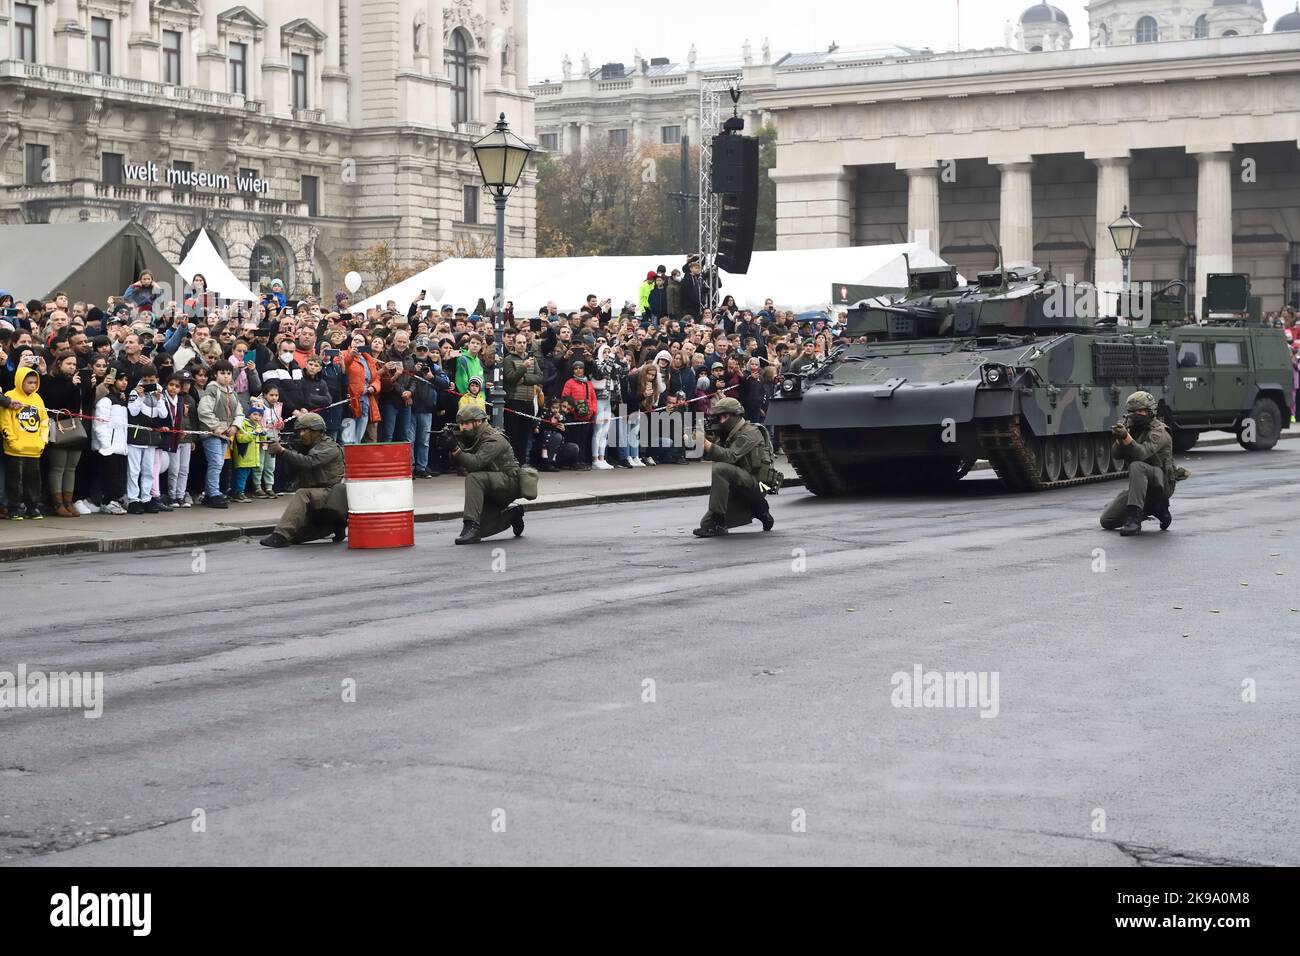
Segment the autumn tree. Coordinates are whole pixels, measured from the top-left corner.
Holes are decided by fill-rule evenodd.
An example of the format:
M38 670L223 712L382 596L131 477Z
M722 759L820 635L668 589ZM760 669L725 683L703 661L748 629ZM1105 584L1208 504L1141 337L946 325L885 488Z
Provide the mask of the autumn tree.
M685 254L679 235L680 210L673 193L695 192L695 159L682 191L679 154L676 148L645 146L639 149L608 147L587 148L579 154L545 154L538 158L537 212L538 248L541 256L636 255ZM692 206L688 215L696 216Z

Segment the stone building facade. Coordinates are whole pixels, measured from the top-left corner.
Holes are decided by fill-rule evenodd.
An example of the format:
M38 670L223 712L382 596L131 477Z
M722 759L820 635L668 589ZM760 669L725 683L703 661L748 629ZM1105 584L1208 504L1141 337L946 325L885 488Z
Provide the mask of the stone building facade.
M746 40L739 57L699 60L693 45L683 62L664 57L645 58L635 49L631 61L593 65L585 53L577 67L567 53L558 64L559 72L529 87L536 98L536 120L539 145L550 152L573 154L593 146L659 146L676 148L683 136L696 146L700 141L699 115L701 87L738 81L744 93L739 108L747 133L754 133L769 117L755 106L754 94L773 85L774 66L786 58L785 54L774 56L766 38L757 50ZM732 104L723 93L724 116L731 115Z
M281 277L291 289L331 292L341 284L341 257L384 239L403 263L427 259L465 239L481 246L494 241L491 200L483 189L471 146L503 112L515 133L534 143L532 96L527 87L527 0L253 0L241 5L194 0L0 0L0 220L7 223L137 219L171 262L179 262L201 228L207 228L235 273L255 287L262 277ZM535 174L529 170L508 206L507 255L532 256L535 244Z
M1133 259L1134 280L1186 280L1191 304L1198 302L1206 273L1248 271L1267 309L1300 299L1300 24L1287 13L1266 33L1259 3L1096 0L1090 6L1093 47L1035 52L994 50L924 56L871 65L786 71L778 64L772 87L757 94L756 103L777 118L778 249L921 241L968 273L994 266L999 246L1007 262L1033 262L1063 276L1117 284L1122 267L1106 228L1128 206L1145 228ZM1153 18L1160 32L1148 43L1136 33L1143 17ZM1032 23L1043 24L1041 4L1025 10ZM1197 37L1200 16L1210 25L1207 35ZM1033 37L1051 33L1035 25Z

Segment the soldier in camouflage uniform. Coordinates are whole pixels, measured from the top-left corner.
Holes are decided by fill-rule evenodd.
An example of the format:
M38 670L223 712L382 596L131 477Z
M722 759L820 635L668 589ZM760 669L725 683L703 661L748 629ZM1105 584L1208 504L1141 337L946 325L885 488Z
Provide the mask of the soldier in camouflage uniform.
M743 406L734 398L722 398L712 404L710 412L718 421L718 441L704 440L704 459L713 461L709 508L694 534L700 537L727 535L729 528L744 525L757 518L766 532L772 529L774 522L760 481L770 480L771 447L765 429L745 420Z
M279 548L303 543L331 535L336 543L344 539L347 520L347 505L344 479L344 460L342 448L328 436L324 419L316 413L306 413L295 418L298 450L285 449L278 442L270 444L268 452L292 464L294 471L295 491L273 532L258 543L264 546Z
M454 540L457 545L474 543L512 527L516 538L523 534L524 525L522 505L510 506L511 502L521 497L520 466L506 436L487 423L487 412L475 405L466 405L459 410L456 417L457 427L456 444L452 449L452 460L456 466L466 471L464 516L464 523L461 535Z
M1129 462L1127 491L1121 493L1106 507L1100 518L1101 526L1108 530L1119 529L1122 536L1140 534L1142 520L1147 516L1155 516L1159 521L1161 530L1166 530L1172 521L1168 503L1177 479L1177 471L1173 461L1172 439L1164 423L1157 416L1157 404L1154 396L1144 391L1138 391L1129 396L1126 406L1126 419L1111 428L1115 439L1112 450L1114 456Z

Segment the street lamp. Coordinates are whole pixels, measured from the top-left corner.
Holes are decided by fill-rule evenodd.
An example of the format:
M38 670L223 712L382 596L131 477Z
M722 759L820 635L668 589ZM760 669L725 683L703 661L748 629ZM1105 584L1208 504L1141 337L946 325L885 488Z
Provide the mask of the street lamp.
M494 427L503 428L505 399L502 372L504 357L503 303L504 274L505 218L507 196L517 186L532 148L509 130L503 112L495 128L472 146L486 187L494 196L496 211L496 246L494 312L494 333L496 353L491 395Z
M1122 286L1125 293L1129 292L1131 275L1130 270L1131 255L1143 227L1130 216L1129 209L1125 204L1121 217L1108 226L1116 250L1122 259L1123 273Z

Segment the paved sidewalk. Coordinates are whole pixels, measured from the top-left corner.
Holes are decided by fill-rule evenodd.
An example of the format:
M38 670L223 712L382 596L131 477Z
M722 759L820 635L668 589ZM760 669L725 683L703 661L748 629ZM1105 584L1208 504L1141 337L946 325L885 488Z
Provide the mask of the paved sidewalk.
M78 553L103 553L194 546L268 534L288 502L283 498L230 505L225 511L197 506L156 515L93 515L73 519L49 517L39 521L0 521L0 563L36 556ZM527 506L532 510L702 495L708 492L711 466L699 461L683 465L666 465L609 471L542 473L539 498ZM464 479L454 476L414 481L416 522L457 519L462 516ZM790 483L801 484L788 465L783 465Z
M273 528L285 506L285 499L233 504L225 511L197 507L156 515L94 515L72 519L50 517L40 521L0 521L0 563L38 556L80 553L104 553L197 546L264 535ZM530 511L558 508L707 495L711 466L699 460L684 465L662 465L640 469L542 474L540 498L528 505ZM460 519L463 505L463 478L451 476L415 481L415 518L416 522ZM786 489L803 487L783 455L777 459L786 475ZM1202 439L1197 448L1235 444L1234 437ZM1300 439L1300 432L1284 432L1283 439ZM988 462L980 461L975 470L988 470Z

